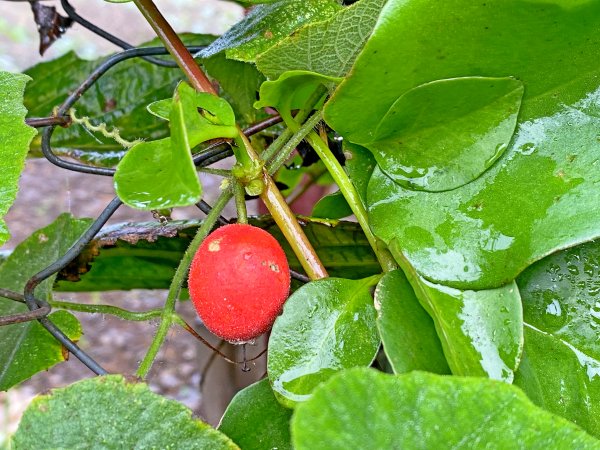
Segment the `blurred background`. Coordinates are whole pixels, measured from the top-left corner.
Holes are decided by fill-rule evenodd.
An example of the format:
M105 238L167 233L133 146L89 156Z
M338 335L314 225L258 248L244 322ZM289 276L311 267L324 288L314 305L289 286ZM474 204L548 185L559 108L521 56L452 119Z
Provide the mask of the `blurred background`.
M264 357L252 363L250 372L244 374L239 367L227 363L186 332L173 329L157 360L148 380L153 390L183 403L192 409L196 415L215 425L235 391L265 375ZM78 217L97 217L114 195L111 179L69 172L54 166L42 159L29 159L21 178L19 196L5 219L13 238L0 250L9 251L34 231L51 223L60 213L69 212ZM114 52L117 48L76 24L41 57L38 52L39 38L29 3L25 1L0 1L0 70L19 72L39 62L53 59L71 50L87 60ZM157 323L123 321L110 316L77 314L85 333L79 344L111 372L134 373L157 327ZM64 386L93 374L74 357L68 361L40 374L8 392L0 392L0 448L6 447L8 436L15 430L23 410L35 395L50 388ZM211 34L221 34L244 15L244 9L233 3L217 0L161 0L158 5L165 16L177 31ZM99 0L73 0L72 4L80 15L131 44L135 45L153 38L153 33L132 3L114 4ZM144 310L162 306L167 294L162 291L130 291L92 294L59 293L56 298L87 303L106 303L134 310ZM111 219L111 223L135 220L153 220L151 214L122 207ZM198 330L202 330L188 301L180 305L179 312ZM203 335L233 358L240 360L240 351L211 337L205 330ZM174 211L174 218L201 218L202 214L195 208ZM216 182L208 178L203 180L208 202L217 195ZM249 358L259 353L266 345L264 338L248 349ZM43 2L63 13L58 1Z

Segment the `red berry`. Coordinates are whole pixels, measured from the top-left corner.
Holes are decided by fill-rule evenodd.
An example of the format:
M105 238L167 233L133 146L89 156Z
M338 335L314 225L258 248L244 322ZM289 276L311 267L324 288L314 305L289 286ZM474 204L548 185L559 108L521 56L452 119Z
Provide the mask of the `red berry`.
M213 232L204 240L194 257L191 265L188 284L191 299L206 328L216 335L230 342L244 342L253 339L267 331L273 324L289 294L290 282L289 268L285 254L278 242L267 232L254 226L243 224L230 224L222 227Z

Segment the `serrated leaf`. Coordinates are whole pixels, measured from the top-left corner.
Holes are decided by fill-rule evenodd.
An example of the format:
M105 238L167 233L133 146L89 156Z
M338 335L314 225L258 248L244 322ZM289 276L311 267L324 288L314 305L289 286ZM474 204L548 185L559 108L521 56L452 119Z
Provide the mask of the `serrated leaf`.
M351 140L367 140L396 99L411 89L430 81L465 76L513 76L523 81L525 88L516 134L504 155L478 179L448 193L417 193L396 187L377 169L372 179L369 200L371 223L376 235L386 243L396 238L401 252L420 273L430 280L463 289L488 289L508 283L531 263L556 250L592 239L599 235L598 152L598 84L600 39L596 31L600 23L600 3L596 0L565 7L565 2L490 1L484 4L461 0L452 0L435 6L435 15L431 0L390 0L384 8L374 32L358 58L352 71L325 107L325 119L335 130Z
M478 448L559 450L566 449L598 449L600 442L587 434L573 424L534 406L520 390L506 384L484 379L449 377L417 372L393 377L370 369L354 369L343 372L316 389L312 399L297 408L292 421L293 446L299 450L364 448L385 449L400 448L415 449Z
M200 225L199 221L173 221L165 225L155 222L117 224L104 230L88 245L77 259L59 274L57 289L63 291L91 291L141 289L168 289L178 263ZM381 272L380 267L364 234L357 223L302 218L300 223L331 276L345 276L349 278L364 278ZM265 229L275 237L283 247L291 268L301 272L302 267L280 230L270 217L250 218L251 224Z
M323 20L337 12L341 7L335 0L281 0L259 5L252 9L249 14L205 49L197 55L203 58L209 57L224 51L228 58L250 62L254 62L257 55L265 51L303 25L314 21Z
M420 304L404 273L398 269L384 275L378 284L375 293L375 306L377 310L377 324L387 358L396 374L419 370L442 374L449 374L450 370L446 361L433 321Z
M442 191L454 189L474 180L492 165L506 150L514 132L524 87L520 81L510 78L463 77L430 82L410 90L398 98L374 130L373 138L368 142L359 142L373 153L381 169L394 181L404 187L428 191Z
M54 448L176 448L217 450L226 449L239 449L229 438L199 420L193 419L191 411L181 404L153 393L145 384L128 381L120 375L110 375L81 381L64 388L52 390L50 395L40 396L34 399L25 412L12 442L13 448L30 450Z
M523 359L515 378L515 384L522 388L536 404L577 424L596 437L600 437L600 342L597 337L600 326L600 243L592 242L553 254L534 264L521 274L517 280L523 300L525 327L525 347Z
M23 94L25 85L30 78L25 75L0 71L0 120L0 171L2 175L0 179L0 246L6 242L10 236L3 218L14 201L18 190L18 182L20 174L23 169L30 142L36 133L34 129L26 125L24 121L27 111L23 105Z
M344 368L359 366L369 366L375 358L380 342L375 323L376 315L370 290L380 276L360 280L352 280L329 278L310 282L299 289L286 301L282 314L276 320L270 333L267 369L274 392L281 403L289 407L308 399L316 386Z
M63 214L52 224L37 231L16 247L12 253L0 266L0 287L17 292L23 292L24 287L29 278L58 259L87 228L92 221L85 219L73 219L69 214ZM65 359L61 345L36 321L0 327L0 340L3 344L0 348L0 390L5 390L27 379L36 373L49 368ZM61 311L49 316L69 338L78 340L82 332L81 327L76 318L69 313ZM29 311L25 305L0 297L0 316ZM54 275L40 284L35 293L38 298L46 301L50 299Z
M304 70L334 77L341 77L346 75L350 69L358 53L370 35L378 17L382 7L387 0L361 0L348 7L344 8L326 21L314 23L306 26L260 55L256 60L257 66L269 79L276 79L285 72L292 70Z
M263 379L237 393L228 406L222 418L218 429L229 437L244 450L261 450L266 449L291 450L290 421L293 412L281 405L276 399L269 383L268 379Z

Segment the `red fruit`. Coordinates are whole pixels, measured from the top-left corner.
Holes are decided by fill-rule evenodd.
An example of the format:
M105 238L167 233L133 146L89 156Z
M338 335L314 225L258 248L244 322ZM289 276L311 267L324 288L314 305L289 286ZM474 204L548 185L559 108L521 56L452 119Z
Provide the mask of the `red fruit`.
M289 294L290 282L289 268L285 254L278 242L267 232L254 226L243 224L232 224L221 227L209 235L202 243L193 259L190 270L188 284L191 299L206 328L216 335L228 341L239 343L254 339L269 329L281 311L283 305Z

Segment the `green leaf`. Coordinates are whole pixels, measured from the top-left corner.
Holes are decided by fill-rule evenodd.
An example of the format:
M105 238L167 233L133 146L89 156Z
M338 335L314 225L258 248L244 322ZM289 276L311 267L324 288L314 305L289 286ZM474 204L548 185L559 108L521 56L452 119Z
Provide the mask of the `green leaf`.
M6 242L10 236L3 218L14 201L18 190L18 181L29 149L29 145L36 132L24 123L24 119L27 112L23 105L23 93L26 83L30 78L25 75L8 73L0 71L0 112L0 171L2 175L0 179L0 246Z
M320 199L315 205L311 215L314 217L332 219L339 219L347 217L353 214L353 213L350 207L340 191L337 191Z
M58 259L87 228L92 221L72 219L69 214L63 214L52 224L37 231L16 247L12 254L0 266L0 287L17 292L23 292L26 282L34 275ZM49 368L65 359L62 346L36 321L0 327L0 340L3 344L0 348L0 390L5 390L27 379L38 372ZM78 340L82 333L81 326L75 317L68 313L60 311L49 316L70 339ZM29 311L25 305L0 297L0 316ZM51 290L55 275L40 284L35 293L37 298L48 301L51 297Z
M134 208L149 210L191 205L199 201L201 196L201 188L190 150L201 142L220 137L234 138L238 134L232 109L224 100L210 94L197 92L185 83L180 83L175 93L169 113L171 137L155 141L139 143L132 147L118 165L114 178L115 190L124 203ZM164 114L167 108L164 102L150 106L154 114ZM198 113L200 107L202 112Z
M589 240L599 235L598 151L598 82L600 47L600 1L590 1L566 8L563 3L491 0L484 4L461 0L452 0L436 6L434 15L429 0L390 0L384 8L374 32L358 58L352 71L325 108L325 118L332 127L350 140L366 141L398 97L418 86L436 80L469 76L515 76L524 83L525 89L515 136L505 154L480 178L449 193L429 193L408 191L396 186L377 169L373 175L369 196L370 216L375 234L387 244L395 237L403 254L420 273L430 280L464 289L484 289L501 286L511 281L528 265L553 251Z
M261 116L256 109L252 106L257 97L257 93L261 85L264 80L264 76L257 70L255 65L238 61L227 59L222 53L209 58L202 60L202 64L208 74L219 82L220 90L222 97L228 100L236 113L240 125L248 125L258 121Z
M500 288L476 291L456 289L432 283L410 272L409 279L421 304L428 312L433 319L449 366L455 375L468 376L482 376L511 383L514 378L514 372L519 364L523 348L523 321L521 300L518 288L514 282Z
M258 69L271 79L276 79L285 72L292 70L304 70L329 76L338 77L345 76L350 69L358 53L370 35L384 3L388 0L362 0L348 7L342 9L326 21L314 23L306 26L260 55L256 61Z
M506 384L484 379L449 377L417 372L398 376L387 375L370 369L354 369L343 372L316 389L312 399L297 408L292 421L293 446L299 450L330 450L354 448L390 449L395 448L417 449L480 448L514 449L600 449L600 442L588 435L571 423L534 406L520 390Z
M461 288L485 289L509 282L531 263L556 250L592 239L600 234L600 216L597 212L600 196L597 186L600 180L597 138L600 118L595 112L600 106L600 91L563 109L552 116L521 124L510 148L502 159L480 178L458 189L449 192L433 193L409 191L395 184L376 168L369 185L370 217L374 233L386 243L396 242L391 249L396 258L406 257L419 273L431 280Z
M329 278L310 282L299 289L286 301L282 315L277 318L271 331L267 366L269 377L278 400L287 407L292 407L297 403L307 400L315 387L341 369L358 366L369 366L375 358L380 342L375 323L376 315L370 290L380 276L376 276L361 280L352 280Z
M490 167L505 151L514 132L524 88L521 82L512 78L465 77L430 82L410 90L397 99L375 129L371 142L360 142L372 151L381 169L393 180L404 187L429 191L442 191L454 189L472 181Z
M216 40L207 48L197 55L203 58L212 56L223 51L228 58L251 62L255 60L257 55L265 51L302 26L318 20L323 20L336 13L342 7L334 0L281 0L254 7L245 18Z
M146 110L146 105L158 99L171 97L177 84L184 76L178 68L167 68L156 66L137 57L120 63L105 74L80 98L75 106L78 116L89 116L92 123L96 125L104 123L119 130L122 137L130 141L140 138L155 140L168 136L168 125L152 117ZM27 86L25 93L25 105L29 111L28 117L45 117L51 115L53 108L61 104L80 84L95 69L104 61L105 57L90 61L81 59L75 53L71 52L57 59L35 65L25 72L33 79ZM56 127L52 139L53 148L57 153L102 166L114 166L125 153L124 149L113 140L98 134L93 136L80 125L73 125L67 128ZM187 45L207 45L214 40L214 36L184 34L180 36ZM33 141L32 150L40 152L41 135ZM162 46L159 40L152 40L142 46Z
M314 105L307 104L319 87L324 86L328 88L340 82L342 78L331 77L311 72L300 70L295 70L284 73L276 81L265 81L260 88L260 99L254 103L254 107L258 109L266 107L271 107L276 108L284 120L286 124L294 123L292 116L291 111L295 109L310 108L312 109Z
M193 418L190 410L178 403L151 392L145 384L128 381L120 375L110 375L81 381L64 388L52 390L50 394L35 398L24 413L12 443L15 450L22 449L32 450L54 448L154 448L219 449L239 449L236 445L224 435L202 422Z
M360 196L365 205L367 202L367 192L368 184L374 169L376 166L376 162L371 152L363 147L343 141L344 154L346 159L345 166L345 170Z
M378 312L377 324L386 355L395 373L399 374L415 370L422 370L447 375L450 371L443 352L442 347L431 318L419 303L411 286L401 270L396 270L385 274L378 284L375 293L375 306Z
M200 225L198 221L172 221L165 225L155 222L117 224L104 230L88 245L77 259L59 274L57 289L61 291L93 291L139 289L168 289L178 263ZM367 277L381 272L380 267L364 234L357 223L302 218L300 223L330 275L357 279ZM302 267L280 230L271 217L250 218L250 224L263 228L273 235L283 247L292 269L302 272Z
M600 243L593 242L553 254L529 267L517 280L523 300L525 327L525 348L523 358L514 382L524 390L536 404L577 424L596 437L600 437L600 342L597 337L600 323Z
M244 450L262 450L267 449L292 450L289 427L292 411L282 406L276 399L270 386L268 379L264 379L237 393L228 406L219 425L219 430L228 436Z

